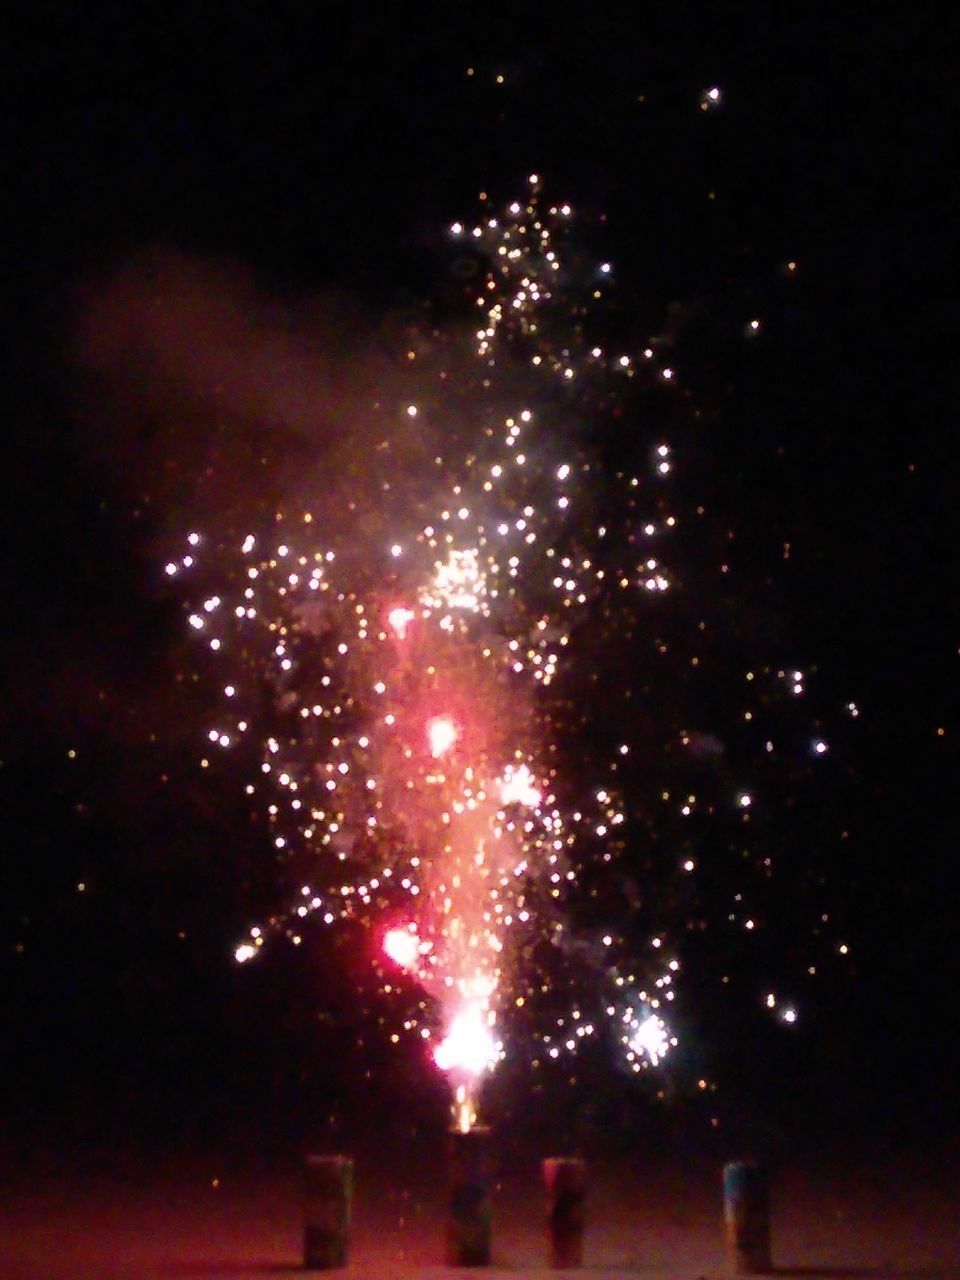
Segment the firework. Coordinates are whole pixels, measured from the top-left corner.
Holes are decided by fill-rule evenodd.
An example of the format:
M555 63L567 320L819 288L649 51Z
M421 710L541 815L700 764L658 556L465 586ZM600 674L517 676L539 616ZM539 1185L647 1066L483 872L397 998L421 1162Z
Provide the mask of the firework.
M747 856L729 867L729 934L750 934L763 919L762 892L769 865L751 837L777 803L772 764L786 735L771 728L775 703L804 695L804 673L765 665L746 671L744 724L763 737L760 771L731 762L726 740L704 722L691 682L705 665L707 621L687 621L702 604L685 596L679 537L698 515L674 495L680 457L661 435L649 441L644 468L606 471L581 442L583 420L609 420L644 395L677 394L683 379L653 343L621 348L589 337L583 315L604 303L611 264L570 266L562 252L574 210L544 201L537 175L524 197L450 234L487 264L476 290L469 372L451 386L444 367L458 341L423 343L424 403L396 405L397 422L445 413L452 424L431 498L413 500L381 547L365 548L361 569L348 532L332 532L305 510L282 512L273 526L214 541L193 530L165 572L191 581L187 624L221 673L222 711L208 732L209 751L242 750L257 766L245 789L266 814L279 863L304 877L288 906L257 922L235 948L237 962L249 962L277 934L299 943L308 922L364 921L382 956L423 990L422 1014L404 1022L451 1081L457 1127L466 1132L476 1119L480 1081L506 1052L505 1028L525 1016L536 1041L534 1062L548 1063L604 1036L634 1072L660 1067L678 1041L670 1024L689 938L703 960L697 880L705 851L734 839ZM656 723L669 663L683 650L683 675L655 746L646 725ZM571 769L571 725L586 724L596 710L589 757ZM797 1019L792 1001L770 994L767 1004L787 1024ZM827 753L827 741L803 728L808 763ZM703 106L719 105L719 90L708 90ZM572 993L558 1013L553 994Z

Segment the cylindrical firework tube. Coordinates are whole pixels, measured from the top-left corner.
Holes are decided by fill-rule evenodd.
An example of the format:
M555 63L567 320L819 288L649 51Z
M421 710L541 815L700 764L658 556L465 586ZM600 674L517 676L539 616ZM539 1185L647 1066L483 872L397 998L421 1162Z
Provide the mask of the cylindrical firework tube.
M723 1176L725 1233L728 1259L733 1271L742 1274L762 1273L771 1271L770 1236L770 1209L769 1178L766 1169L754 1162L732 1162L724 1165Z
M453 1266L482 1266L490 1264L491 1204L489 1160L489 1128L475 1127L467 1132L451 1131L448 1136L448 1214L446 1230L446 1263Z
M550 1265L556 1269L580 1266L583 1260L584 1211L586 1188L586 1162L578 1158L548 1158L543 1161L543 1174L546 1190L546 1212Z
M349 1157L338 1155L327 1156L307 1155L305 1169L304 1228L304 1266L313 1269L327 1269L345 1266L347 1261L353 1181L353 1160Z

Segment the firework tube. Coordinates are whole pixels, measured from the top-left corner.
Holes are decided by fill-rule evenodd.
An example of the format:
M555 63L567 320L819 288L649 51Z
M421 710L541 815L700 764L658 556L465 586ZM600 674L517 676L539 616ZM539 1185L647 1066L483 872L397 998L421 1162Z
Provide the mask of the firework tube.
M353 1181L353 1158L340 1155L325 1156L307 1155L305 1170L304 1239L304 1266L313 1269L327 1269L345 1266L347 1261Z
M578 1158L546 1158L542 1165L546 1194L546 1213L550 1267L564 1268L581 1266L583 1259L584 1210L586 1189L586 1162Z
M724 1165L723 1176L725 1233L728 1259L733 1271L740 1274L764 1273L771 1271L770 1240L770 1202L768 1173L762 1166L753 1162L732 1162Z
M490 1264L491 1202L488 1145L489 1128L475 1127L466 1132L450 1131L448 1135L448 1167L449 1191L446 1236L446 1263L453 1266L482 1266Z

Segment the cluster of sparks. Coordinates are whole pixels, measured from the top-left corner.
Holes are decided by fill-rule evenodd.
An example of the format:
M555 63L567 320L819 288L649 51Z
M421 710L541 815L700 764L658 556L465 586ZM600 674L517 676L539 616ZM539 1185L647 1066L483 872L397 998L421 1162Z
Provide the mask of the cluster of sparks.
M597 464L555 429L555 406L624 378L675 386L677 374L652 346L610 351L587 341L580 326L560 340L551 321L570 278L561 250L571 207L546 205L535 174L524 197L470 227L454 224L452 239L486 263L478 278L468 400L474 421L458 424L456 457L441 460L430 508L416 502L392 541L372 553L361 582L337 537L319 538L311 512L278 513L273 529L242 532L232 541L192 532L165 572L191 582L190 627L211 652L224 697L206 754L240 747L258 766L245 790L266 815L277 857L304 877L289 905L254 925L235 949L237 962L253 960L276 934L299 944L308 922L361 921L378 949L387 987L401 980L421 990L420 1015L403 1022L404 1031L421 1039L452 1084L456 1122L466 1130L476 1119L480 1081L504 1054L507 1017L547 991L550 979L524 971L538 942L587 966L593 1003L577 998L536 1037L542 1059L555 1059L602 1035L615 1044L629 1070L658 1067L678 1043L669 1016L681 975L681 939L634 923L635 937L595 922L577 938L571 903L602 875L627 878L640 828L619 778L634 748L626 731L570 779L558 771L551 734L558 718L555 688L584 657L582 641L605 611L636 619L679 585L663 549L681 520L669 497L675 454L666 439L650 443L647 474L617 476L623 507L600 518L589 498ZM506 408L499 373L523 365L527 399ZM611 264L600 263L579 286L587 300L602 298L611 280ZM406 430L436 410L436 398L394 406ZM756 797L742 784L728 797L728 809L747 822ZM695 793L660 798L686 818L699 812ZM770 675L794 695L803 694L804 674L787 670ZM796 1020L796 1008L769 992L765 1003L786 1023ZM712 740L690 730L682 743L709 758ZM679 855L677 873L693 878L698 858ZM823 755L828 743L817 737L810 752Z

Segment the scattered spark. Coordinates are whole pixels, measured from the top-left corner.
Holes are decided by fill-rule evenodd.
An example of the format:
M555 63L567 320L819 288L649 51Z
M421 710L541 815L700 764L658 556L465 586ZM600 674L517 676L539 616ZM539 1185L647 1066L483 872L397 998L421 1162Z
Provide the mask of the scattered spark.
M639 702L682 652L663 619L683 584L682 507L675 492L685 461L666 441L645 439L635 465L607 489L594 460L557 432L552 407L583 394L587 407L650 386L658 396L683 397L683 384L654 341L608 352L568 323L563 247L575 214L570 204L542 206L539 175L531 174L526 196L449 230L489 264L477 277L476 318L469 340L479 377L464 380L475 436L438 463L435 489L391 525L386 504L373 568L310 513L278 513L275 529L238 530L221 546L196 530L187 534L188 555L170 554L163 571L190 595L186 624L214 653L225 703L207 732L206 749L258 742L260 757L244 792L261 800L279 862L309 869L293 900L234 948L237 963L251 961L278 934L298 946L309 923L363 922L384 953L419 988L440 1029L409 1018L402 1029L431 1044L433 1061L450 1077L458 1126L475 1123L480 1082L502 1056L506 1016L536 1017L536 992L511 990L538 939L561 975L568 952L603 953L588 964L579 1003L541 1034L543 1061L554 1061L605 1032L635 1072L661 1065L677 1042L659 1011L683 998L679 940L708 921L659 917L658 892L647 893L640 874L653 834L645 816L661 804L666 840L678 839L669 865L689 896L699 888L706 856L690 844L709 821L737 828L736 857L771 875L765 845L747 843L773 806L762 773L741 772L741 785L763 785L764 804L753 814L753 792L730 788L723 728L705 720L670 738L686 747L674 782L661 782L661 762L627 726L647 726ZM561 769L558 724L588 724L590 692L579 708L569 689L614 686L617 692L596 714L613 717L606 753L592 743ZM750 660L750 705L737 707L738 732L773 704L807 692L803 671L765 667ZM627 899L642 905L651 948L620 973L631 933L616 916L617 885L628 884ZM770 920L751 896L748 917L737 872L730 871L730 919L748 947ZM710 653L707 620L689 631L698 648L683 658L683 680L706 675ZM575 940L577 898L595 894L606 912L589 941ZM513 378L495 372L522 349L534 391L512 400ZM433 411L455 360L440 360L442 376L414 393ZM783 737L778 730L757 743L764 770L778 767ZM794 744L823 756L829 747L808 728ZM587 277L607 291L612 267L604 262ZM393 415L414 420L422 411L405 397ZM796 1011L766 996L782 1022L795 1022ZM716 85L700 98L704 111L722 105ZM416 347L416 371L427 380L430 360ZM602 869L616 866L605 889L597 885Z

